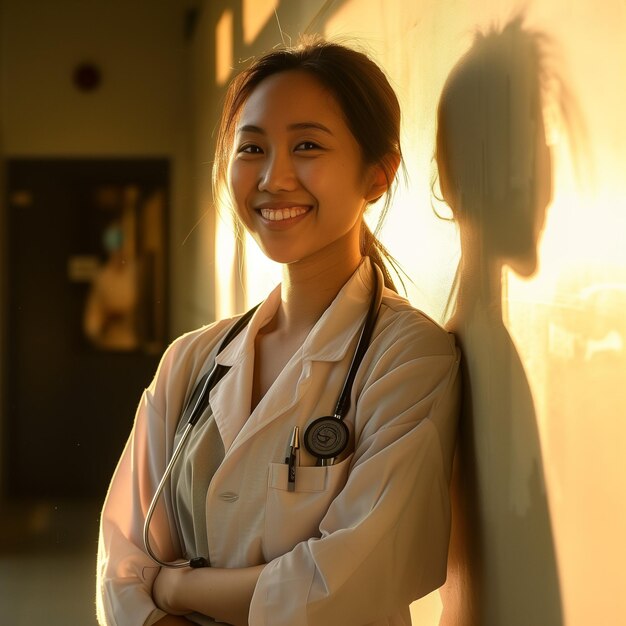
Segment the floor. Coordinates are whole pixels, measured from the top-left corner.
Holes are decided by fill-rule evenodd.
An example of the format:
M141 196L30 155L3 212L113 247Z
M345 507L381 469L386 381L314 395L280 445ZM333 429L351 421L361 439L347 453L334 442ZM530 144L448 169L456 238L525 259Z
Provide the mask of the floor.
M3 616L2 623L18 626L96 626L94 603L96 550L99 503L72 502L7 504L3 502L0 506L0 601Z

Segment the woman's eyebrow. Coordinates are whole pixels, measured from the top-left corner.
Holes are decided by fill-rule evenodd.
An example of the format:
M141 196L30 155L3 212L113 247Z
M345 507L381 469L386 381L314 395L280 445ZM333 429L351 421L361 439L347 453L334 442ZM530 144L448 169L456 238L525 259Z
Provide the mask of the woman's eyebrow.
M287 130L307 130L314 129L319 130L333 136L332 131L327 127L321 123L310 121L300 122L291 124L287 126ZM260 127L252 124L246 124L241 126L237 130L238 133L246 133L244 132L266 135L266 131Z
M238 128L237 131L239 133L247 132L261 134L266 135L265 131L261 128L257 126L249 124L247 124Z
M289 130L304 130L315 129L320 130L330 135L333 135L332 131L327 127L320 123L311 121L302 122L291 124L288 127Z

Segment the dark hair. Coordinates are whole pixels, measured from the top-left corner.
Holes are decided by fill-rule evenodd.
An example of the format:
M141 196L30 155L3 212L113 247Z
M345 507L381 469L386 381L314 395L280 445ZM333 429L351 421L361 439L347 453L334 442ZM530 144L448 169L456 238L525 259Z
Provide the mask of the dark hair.
M379 231L389 206L398 163L402 160L400 141L400 107L395 93L381 69L364 54L339 44L313 38L294 47L274 50L259 58L235 77L228 87L217 135L215 159L213 169L213 182L214 198L218 198L226 183L226 173L232 147L237 116L254 89L266 78L280 72L297 70L310 73L333 94L341 108L348 126L360 147L365 165L378 164L384 172L388 185L385 201L375 233ZM395 285L382 259L387 260L397 272L397 263L363 221L360 242L361 254L369 256L382 270L386 286L395 290Z

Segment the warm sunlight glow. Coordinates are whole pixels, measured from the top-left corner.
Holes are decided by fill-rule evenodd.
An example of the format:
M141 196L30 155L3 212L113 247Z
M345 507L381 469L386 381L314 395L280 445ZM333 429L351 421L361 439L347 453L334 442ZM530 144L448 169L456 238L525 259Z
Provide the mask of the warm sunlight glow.
M246 235L246 253L245 276L246 291L245 296L246 308L250 308L262 300L266 298L268 293L280 282L281 276L280 265L269 260L261 251L254 240L248 235Z
M555 146L556 160L563 165L557 175L554 201L549 211L540 252L541 268L536 276L526 281L509 274L509 328L526 363L534 398L546 467L546 481L550 495L564 598L568 612L568 626L595 623L617 624L624 609L622 564L626 555L623 531L626 526L626 504L623 468L623 447L626 437L624 381L626 374L626 249L623 242L626 231L626 187L620 165L623 159L614 154L610 146L624 137L626 129L606 123L620 119L618 99L597 99L585 91L582 77L576 77L589 131L588 155L594 154L594 173L588 170L582 183L574 179L563 142ZM596 583L588 577L590 571L602 571L602 582Z
M218 85L224 85L229 79L232 71L233 63L233 14L232 10L226 9L222 14L216 26L216 39L215 62L216 81Z
M583 179L576 175L566 129L549 128L549 139L554 140L554 198L547 215L539 252L539 269L533 278L523 280L509 270L504 273L503 318L519 353L531 390L544 473L544 479L555 549L561 609L567 626L585 626L592 623L617 625L626 611L626 600L620 588L622 564L626 558L626 489L622 457L626 434L624 381L626 377L626 257L626 186L622 180L626 129L622 104L626 91L613 72L626 61L626 44L623 37L626 17L620 2L579 3L575 12L566 0L551 0L531 5L528 24L543 29L561 45L551 62L560 62L580 105L587 128L588 144L579 146L578 167ZM382 237L415 282L408 290L411 301L440 320L459 256L456 225L436 219L431 210L432 163L436 105L448 71L471 44L473 29L508 21L515 13L518 3L484 0L466 6L451 2L408 3L408 2L353 1L344 3L327 25L326 34L361 38L387 71L400 95L404 118L404 151L409 177L408 188L399 190ZM534 462L526 440L529 432L511 424L511 451L521 477L512 483L508 504L520 513L532 511L530 487ZM440 606L425 606L420 602L420 625L438 625ZM472 389L478 395L492 391Z
M276 9L280 0L244 0L242 4L243 16L243 27L244 43L249 44L255 40L268 21L274 18ZM276 26L277 32L279 27Z
M228 211L222 211L217 215L216 224L216 248L217 270L215 274L216 290L216 318L221 319L235 314L236 256L237 257L235 231L232 214Z

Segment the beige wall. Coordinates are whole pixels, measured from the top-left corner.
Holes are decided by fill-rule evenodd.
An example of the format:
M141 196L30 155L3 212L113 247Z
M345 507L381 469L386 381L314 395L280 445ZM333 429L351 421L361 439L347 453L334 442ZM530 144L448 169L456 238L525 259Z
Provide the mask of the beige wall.
M553 158L553 193L537 249L539 264L533 275L524 279L495 257L474 247L478 263L470 274L459 277L466 294L474 295L474 306L458 310L454 324L464 348L467 380L462 446L465 454L457 481L457 543L452 554L450 584L445 595L433 594L413 606L415 623L493 626L620 624L626 608L621 569L626 557L626 481L621 458L626 438L624 422L626 366L626 254L623 239L626 210L622 165L626 160L626 119L623 112L624 87L618 76L626 61L626 14L620 1L571 3L567 0L545 0L530 5L526 24L547 33L557 44L549 49L549 63L567 77L587 130L575 151L568 142L566 128L549 101L544 111ZM445 81L453 65L471 46L474 29L507 22L519 8L519 2L496 0L458 1L354 0L318 3L266 1L213 3L206 32L214 33L221 17L232 35L232 63L279 43L280 37L272 10L275 6L284 32L291 37L306 29L355 39L384 65L401 98L404 115L404 146L410 182L397 196L382 238L414 280L407 291L411 301L442 322L461 251L458 228L436 216L431 205L446 216L450 210L432 197L435 110ZM228 224L217 236L216 276L215 312L221 316L258 300L278 274L251 248L245 248L248 259L240 276L233 269L234 246L227 243ZM256 36L244 41L245 8L252 6L269 20ZM202 111L204 129L211 128L218 106ZM203 133L202 159L210 160L212 145ZM236 296L242 283L247 287L243 302ZM197 56L211 57L207 46Z
M5 55L4 98L5 151L11 156L68 155L170 154L175 146L181 110L183 47L182 24L183 12L173 0L126 2L121 1L95 2L26 0L22 1L3 0L3 46ZM103 75L102 87L94 93L84 94L75 89L71 80L72 69L80 62L86 60L99 64Z

